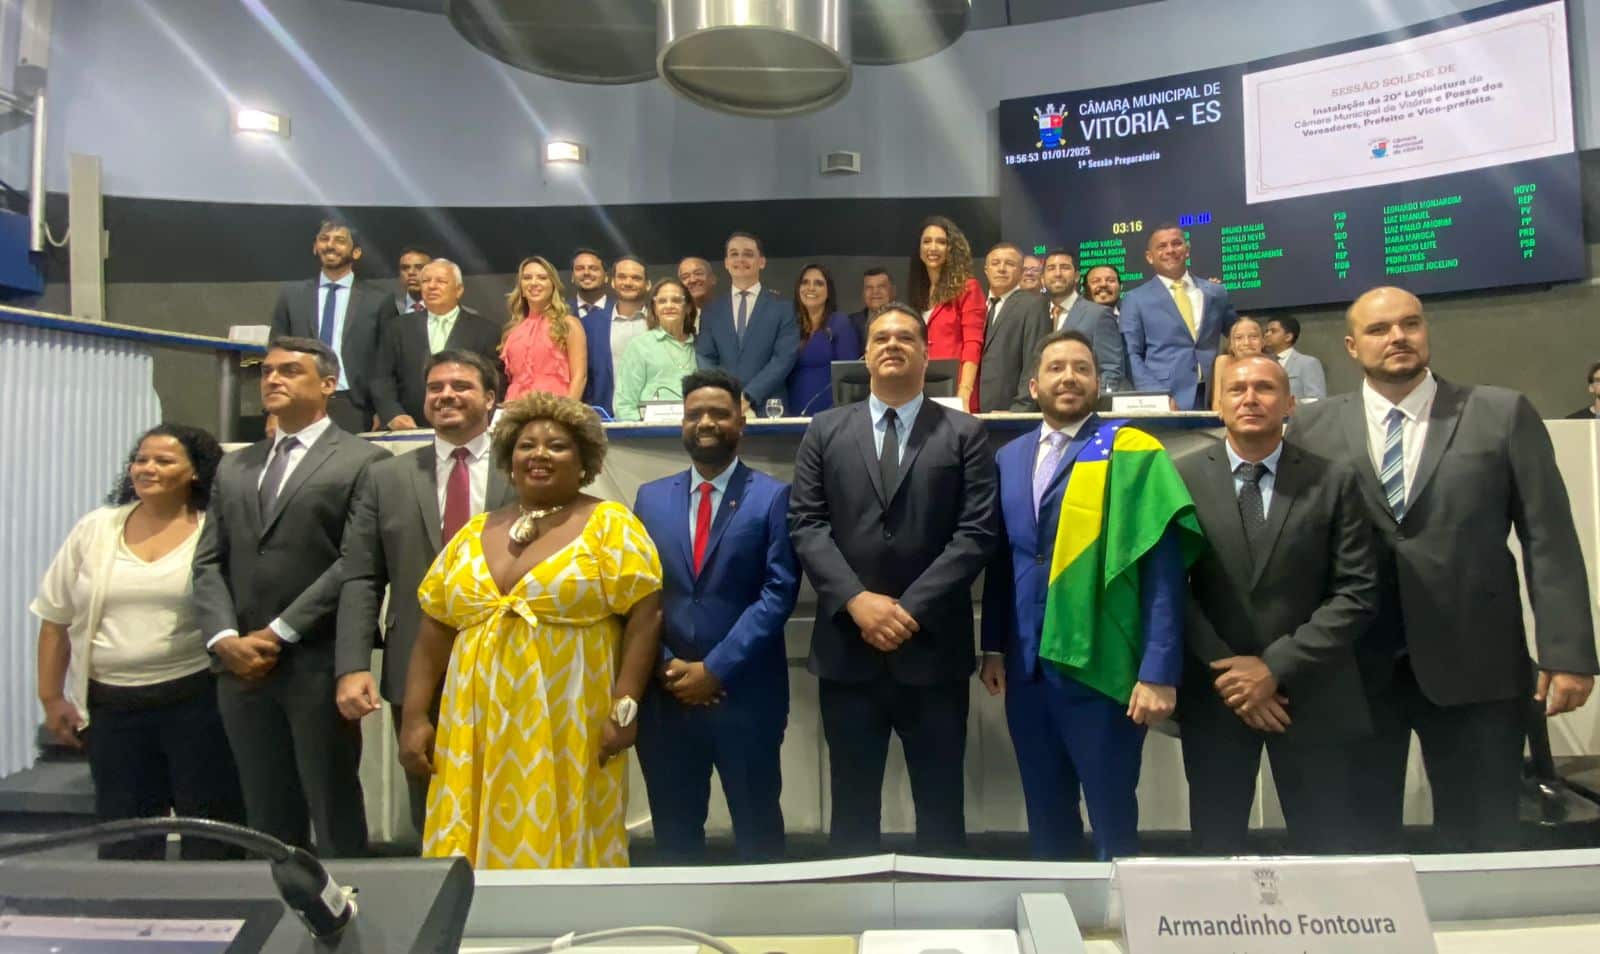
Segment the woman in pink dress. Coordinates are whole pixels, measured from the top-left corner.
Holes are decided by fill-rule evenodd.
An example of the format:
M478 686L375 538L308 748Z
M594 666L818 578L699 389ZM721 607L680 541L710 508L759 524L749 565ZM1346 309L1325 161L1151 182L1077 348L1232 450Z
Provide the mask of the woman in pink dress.
M533 392L543 392L580 400L587 380L587 348L585 334L580 322L568 311L564 289L554 266L542 256L531 256L519 264L517 285L507 296L509 318L502 337L500 355L508 377L506 402Z

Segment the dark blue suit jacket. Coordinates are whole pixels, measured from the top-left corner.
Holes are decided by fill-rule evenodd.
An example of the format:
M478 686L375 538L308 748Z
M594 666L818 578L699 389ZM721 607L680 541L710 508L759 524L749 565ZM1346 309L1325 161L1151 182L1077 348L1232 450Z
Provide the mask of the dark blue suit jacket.
M616 300L608 295L604 308L593 309L579 321L585 331L588 360L587 378L582 398L585 404L603 407L609 415L614 415L614 388L615 384L614 361L611 351L610 330ZM580 315L578 299L573 299L568 306L573 315Z
M797 600L800 573L787 528L789 485L739 462L714 518L701 574L693 574L690 534L691 492L702 480L693 469L642 485L633 509L657 546L663 569L662 659L701 661L723 684L731 701L768 700L787 708L788 678L784 628Z
M1038 427L1006 444L997 454L1002 539L985 574L981 642L984 652L1004 652L1008 680L1034 680L1040 673L1039 650L1053 553L1063 496L1074 459L1104 421L1092 414L1065 448L1061 462L1046 491L1037 521L1034 516L1032 477L1041 434ZM1159 544L1140 562L1141 600L1145 646L1138 679L1153 684L1178 686L1183 669L1182 622L1185 608L1186 572L1175 533L1170 528Z
M1126 347L1127 368L1135 390L1165 391L1174 398L1180 410L1193 410L1199 381L1197 367L1205 377L1210 377L1221 337L1227 333L1236 316L1225 287L1190 274L1202 293L1203 307L1195 335L1191 335L1177 308L1168 285L1158 276L1125 293L1121 305L1120 324Z
M785 398L787 377L796 362L799 345L799 330L791 304L763 285L762 291L752 304L743 340L735 333L732 291L719 291L700 316L694 342L700 368L721 368L739 378L755 412L759 415L767 398Z

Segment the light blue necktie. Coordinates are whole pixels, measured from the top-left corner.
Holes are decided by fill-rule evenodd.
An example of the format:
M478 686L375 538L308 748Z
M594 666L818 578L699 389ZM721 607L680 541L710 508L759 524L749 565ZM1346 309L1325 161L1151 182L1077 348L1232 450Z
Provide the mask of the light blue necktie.
M1067 438L1064 432L1054 431L1044 437L1047 447L1045 452L1038 462L1033 479L1034 512L1037 519L1044 497L1062 457Z
M1405 415L1397 407L1387 414L1385 442L1381 459L1380 478L1388 505L1397 521L1403 519L1406 507L1406 493L1404 467L1403 426Z

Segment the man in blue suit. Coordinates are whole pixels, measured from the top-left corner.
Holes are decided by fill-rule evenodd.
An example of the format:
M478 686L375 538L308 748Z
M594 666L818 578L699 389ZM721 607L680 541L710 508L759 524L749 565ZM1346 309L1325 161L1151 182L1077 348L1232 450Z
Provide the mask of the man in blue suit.
M730 811L738 855L746 863L781 859L784 845L779 753L788 713L788 678L784 628L798 596L799 569L787 529L789 486L738 461L737 450L745 421L739 381L722 371L705 369L684 378L683 442L694 465L684 472L642 485L634 509L655 543L662 559L664 613L658 681L642 705L637 747L648 793L657 845L664 859L687 865L703 860L711 770L716 767Z
M1103 422L1092 411L1100 388L1092 343L1079 331L1054 332L1041 345L1030 389L1044 416L1043 426L1008 443L997 454L1002 540L985 575L981 641L984 657L979 677L991 695L1005 694L1007 717L1019 764L1034 856L1043 859L1066 858L1078 853L1083 833L1077 794L1081 786L1091 822L1096 856L1103 860L1138 853L1136 790L1146 729L1172 714L1183 665L1181 627L1186 579L1180 547L1172 527L1139 562L1143 652L1130 702L1126 705L1074 680L1040 654L1047 590L1063 497L1076 458L1095 440Z
M800 342L799 331L792 308L773 290L763 290L759 276L766 263L759 238L748 233L734 232L725 245L725 266L729 274L731 290L708 301L700 317L695 346L699 368L722 368L743 381L748 408L760 414L767 399L784 397L787 377L795 363Z
M574 253L570 272L575 296L569 303L569 311L577 317L585 332L588 357L587 377L582 399L585 404L605 409L608 416L613 413L615 375L610 344L611 328L616 302L609 297L605 264L597 251L581 247Z
M1236 316L1224 285L1195 279L1188 269L1190 246L1182 229L1174 223L1161 223L1150 234L1145 258L1157 276L1124 294L1119 321L1126 344L1128 368L1134 389L1167 391L1180 411L1209 408L1208 383L1220 339L1226 335Z

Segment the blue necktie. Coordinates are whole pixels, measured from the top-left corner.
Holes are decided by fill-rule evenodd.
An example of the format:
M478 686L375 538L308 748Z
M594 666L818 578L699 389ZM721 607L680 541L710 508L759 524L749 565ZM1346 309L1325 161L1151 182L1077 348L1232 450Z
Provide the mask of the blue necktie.
M1397 408L1393 408L1386 417L1386 433L1379 474L1387 502L1396 520L1403 519L1406 506L1403 439L1403 423L1406 416Z
M334 335L337 316L336 309L337 294L343 287L335 283L325 283L321 286L327 292L324 302L319 330L319 339L326 345L334 348Z

